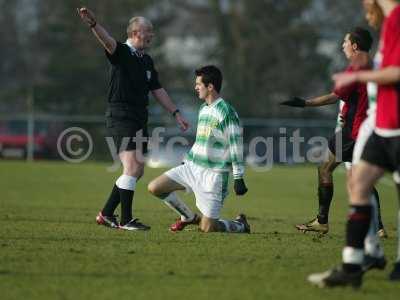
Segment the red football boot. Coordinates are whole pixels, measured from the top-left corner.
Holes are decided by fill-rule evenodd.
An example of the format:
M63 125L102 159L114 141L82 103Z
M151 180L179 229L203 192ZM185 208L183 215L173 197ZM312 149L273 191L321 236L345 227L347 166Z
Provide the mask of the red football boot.
M200 222L200 217L196 214L195 213L193 220L189 221L182 221L179 217L175 223L170 226L170 231L174 232L178 231L182 231L186 226L191 225L198 225Z

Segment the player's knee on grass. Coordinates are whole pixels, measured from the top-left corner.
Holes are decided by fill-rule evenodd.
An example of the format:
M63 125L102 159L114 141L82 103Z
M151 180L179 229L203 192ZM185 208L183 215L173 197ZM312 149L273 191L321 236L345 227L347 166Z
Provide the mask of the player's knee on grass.
M219 225L218 220L211 219L203 216L201 219L199 226L200 231L204 232L205 233L216 232L220 231L219 229Z

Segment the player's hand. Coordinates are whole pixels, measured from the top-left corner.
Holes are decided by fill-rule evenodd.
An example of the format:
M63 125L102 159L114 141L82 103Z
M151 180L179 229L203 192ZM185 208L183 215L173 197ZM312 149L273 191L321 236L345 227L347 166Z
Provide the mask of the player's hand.
M183 116L179 113L177 113L175 117L176 121L178 125L182 131L185 131L189 128L189 124Z
M284 105L294 107L299 107L304 108L306 105L306 100L303 99L298 97L294 97L290 100L281 102L280 105Z
M94 13L85 7L81 7L83 8L77 8L77 12L80 17L88 26L93 26L95 23L96 25L96 19Z
M358 75L357 72L350 72L352 73L346 72L342 72L344 73L338 73L333 75L332 79L334 80L335 84L335 89L340 89L349 85L356 82L357 80Z
M248 190L243 179L235 179L234 182L234 190L236 194L236 195L240 196L246 194Z

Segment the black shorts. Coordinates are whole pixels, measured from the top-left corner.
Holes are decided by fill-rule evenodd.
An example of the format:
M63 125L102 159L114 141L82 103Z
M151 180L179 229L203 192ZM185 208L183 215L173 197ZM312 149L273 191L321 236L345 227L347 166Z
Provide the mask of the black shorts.
M142 124L138 124L130 121L107 118L106 120L107 138L107 142L109 142L108 139L111 138L118 152L126 151L139 150L144 154L148 152L148 133L147 126Z
M346 131L340 130L334 134L329 140L328 145L328 147L331 153L334 154L339 161L348 162L352 162L353 153L355 142L355 140L351 138L349 133ZM336 143L338 142L336 141L340 141L341 145Z
M392 137L383 137L378 135L374 132L370 137L367 142L361 157L362 160L366 161L371 164L376 165L382 168L391 172L400 172L400 136Z
M107 139L111 138L112 139L112 143L114 144L116 148L118 153L122 152L123 151L130 151L137 150L141 152L142 154L146 154L148 151L148 141L146 140L140 140L143 138L141 137L137 140L136 141L135 137L128 136L118 136L114 135L112 136L108 136Z

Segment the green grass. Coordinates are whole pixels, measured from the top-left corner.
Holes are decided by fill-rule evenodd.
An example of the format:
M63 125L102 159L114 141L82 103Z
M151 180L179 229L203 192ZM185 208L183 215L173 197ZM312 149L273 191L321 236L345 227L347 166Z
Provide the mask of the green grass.
M0 167L0 299L222 299L382 299L398 299L400 283L390 283L386 279L395 255L396 241L395 225L397 209L394 188L389 185L380 185L384 222L391 238L384 242L386 254L390 261L389 268L383 272L374 271L367 274L362 289L358 291L350 289L320 290L309 285L304 279L309 273L324 270L340 262L347 206L347 199L344 189L344 172L340 170L335 175L336 189L331 214L331 232L324 237L296 232L293 225L314 217L316 206L316 166L276 167L266 173L248 172L246 178L250 192L243 198L236 198L231 191L223 211L223 217L232 218L239 212L246 213L252 226L253 235L227 234L203 234L194 230L173 234L168 231L168 225L177 217L168 208L146 192L146 186L150 179L160 174L162 170L147 169L146 174L138 186L134 202L135 215L153 228L148 232L128 232L108 229L95 224L94 219L119 174L106 172L107 165L91 163L76 165L54 162L28 163L2 160ZM184 196L188 203L194 207L192 196Z

